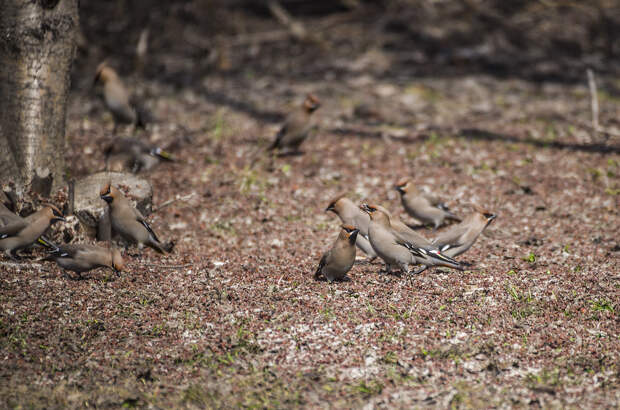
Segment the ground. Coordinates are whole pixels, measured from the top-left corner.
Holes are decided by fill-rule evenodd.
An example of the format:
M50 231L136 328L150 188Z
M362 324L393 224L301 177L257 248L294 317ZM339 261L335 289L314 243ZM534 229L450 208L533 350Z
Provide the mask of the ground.
M132 248L124 252L129 269L119 277L106 270L94 270L83 280L69 280L54 264L37 262L38 251L20 263L4 262L0 274L0 396L3 407L320 407L510 407L514 406L612 408L620 404L620 242L619 238L620 148L617 136L608 138L590 131L590 96L584 71L582 81L541 81L523 72L513 76L478 69L420 74L406 64L387 69L385 59L394 63L403 51L368 47L364 53L344 32L370 36L358 18L330 28L331 46L287 40L229 49L232 69L220 59L209 63L206 53L177 52L164 35L152 41L160 50L143 80L126 80L142 96L158 121L138 136L170 149L180 161L162 164L144 176L154 184L154 206L182 197L148 217L159 236L176 241L174 252L165 256ZM312 279L320 257L338 234L340 220L324 211L331 197L346 192L351 199L379 202L405 218L393 183L404 175L446 199L459 215L468 214L467 202L476 202L496 212L498 217L470 251L458 258L472 264L464 273L437 268L412 278L379 274L381 263L367 263L360 252L347 282L330 284ZM103 168L102 147L111 137L112 121L89 87L98 59L113 52L102 46L78 55L67 122L68 173L75 178ZM318 129L301 156L273 158L264 151L285 112L308 92L314 92L324 104L317 114ZM617 130L620 107L617 76L600 74L601 123ZM248 19L246 31L274 28L267 16ZM202 38L188 24L185 40ZM129 64L118 56L112 60L121 70Z

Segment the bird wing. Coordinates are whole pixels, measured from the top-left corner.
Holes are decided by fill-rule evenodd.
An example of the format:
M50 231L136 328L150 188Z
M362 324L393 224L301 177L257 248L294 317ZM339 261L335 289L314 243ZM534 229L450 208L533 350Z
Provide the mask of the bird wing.
M143 218L137 218L137 221L141 223L147 230L151 236L155 241L155 242L159 243L160 241L155 233L147 221L142 217Z
M46 259L65 258L69 258L74 259L84 245L79 246L75 244L67 244L65 245L58 246L50 250L49 255Z
M425 259L427 258L439 260L445 262L456 265L460 265L457 261L445 255L441 254L440 250L434 247L430 246L417 246L401 240L397 239L397 243L402 246L406 247L411 253L413 255L420 258Z
M324 253L315 272L315 277L319 276L323 267L326 265L328 259L331 255L332 250L330 248L330 250Z
M7 237L16 235L18 233L24 228L28 226L28 222L19 216L8 211L0 215L0 239L3 239Z
M418 246L426 246L430 245L429 240L421 235L412 230L398 230L392 229L395 236L405 242Z
M437 236L432 242L433 245L437 246L440 250L445 252L447 249L459 246L463 244L463 240L464 236L468 229L467 226L458 225L453 228Z
M272 150L279 147L283 137L286 135L288 126L288 121L282 125L282 126L276 135L276 136L273 142L269 147L270 148L267 149Z

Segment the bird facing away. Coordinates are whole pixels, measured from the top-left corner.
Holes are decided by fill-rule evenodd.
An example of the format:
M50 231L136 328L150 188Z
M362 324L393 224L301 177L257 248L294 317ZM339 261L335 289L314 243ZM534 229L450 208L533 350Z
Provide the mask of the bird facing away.
M301 145L307 138L313 126L311 119L313 114L321 105L319 99L312 94L308 94L301 107L292 112L287 116L274 141L269 147L268 150L278 149L281 154L287 154L300 153L299 149Z
M15 218L9 218L9 222L7 225L0 227L0 250L3 250L9 257L14 258L14 252L24 248L36 242L52 223L65 220L61 212L54 205L48 205L26 218L21 218L15 214ZM6 214L1 217L5 220Z
M120 235L129 242L138 244L139 248L145 245L150 247L160 253L170 252L174 245L172 242L164 243L161 242L143 216L136 208L134 208L121 192L108 182L100 191L100 197L108 203L112 230Z
M137 107L125 85L115 70L107 65L105 61L98 65L94 80L94 84L103 84L103 98L106 108L112 113L114 120L114 131L115 133L119 124L130 124L141 128L145 128L145 116L141 109Z
M374 260L377 256L368 239L368 229L370 218L368 214L360 210L361 209L349 199L343 195L339 195L330 202L325 211L332 211L340 218L342 223L346 225L352 226L359 230L359 234L357 235L356 244L368 257L370 261Z
M353 226L343 225L338 237L331 248L323 254L316 271L314 277L317 278L322 274L330 283L336 280L341 280L351 268L354 264L356 252L355 243L359 230Z
M415 186L411 180L407 179L402 179L394 187L400 194L402 204L405 210L409 215L425 224L429 224L433 225L435 230L444 223L445 219L452 219L460 222L460 219L450 211L440 199L432 195L421 193Z
M119 250L115 248L110 249L88 244L66 244L58 247L52 250L44 260L53 260L63 269L76 272L81 279L81 273L100 267L107 267L112 269L118 273L124 270L124 264L122 256Z
M463 221L449 230L442 233L433 240L433 244L438 247L443 254L452 257L460 255L467 251L476 241L479 236L489 225L496 217L495 214L475 204L472 204L473 212L466 217Z
M172 155L159 147L148 144L135 138L124 138L120 137L114 139L110 145L104 151L106 167L107 171L122 171L129 170L135 173L153 168L160 160L175 161Z
M462 268L458 262L441 254L437 248L432 246L428 246L408 241L398 234L392 229L388 215L381 211L377 205L362 204L360 208L369 214L371 219L369 227L369 236L370 242L376 252L386 263L386 270L389 274L394 266L398 266L404 273L410 273L409 266L415 264L423 264L422 268L414 272L414 274L421 273L430 266L443 266L461 270Z

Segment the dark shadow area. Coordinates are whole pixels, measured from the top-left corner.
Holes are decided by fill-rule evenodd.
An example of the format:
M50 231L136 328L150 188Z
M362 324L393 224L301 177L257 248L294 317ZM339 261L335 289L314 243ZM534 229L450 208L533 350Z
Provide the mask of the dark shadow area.
M525 144L537 147L596 153L612 153L616 154L620 153L620 146L616 145L606 145L602 143L585 144L567 143L559 141L543 141L530 138L523 138L508 134L479 129L461 129L455 133L452 129L433 128L417 134L394 138L395 140L409 144L424 142L430 139L432 133L441 133L467 139L501 142L506 143ZM364 139L388 139L392 137L380 130L368 130L352 127L330 129L328 132L338 135L354 136Z

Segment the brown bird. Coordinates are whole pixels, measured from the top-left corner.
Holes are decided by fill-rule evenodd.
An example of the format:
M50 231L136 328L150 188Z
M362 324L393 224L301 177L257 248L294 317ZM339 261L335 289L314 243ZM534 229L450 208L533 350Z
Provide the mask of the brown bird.
M82 273L100 267L107 267L112 269L118 273L124 270L124 264L123 259L119 250L115 248L110 249L88 244L66 244L58 247L52 250L50 254L43 260L53 260L63 269L72 271L77 273L80 279Z
M312 115L320 106L320 101L313 94L308 94L301 107L288 115L283 125L279 131L273 143L269 146L268 150L278 149L281 154L287 154L300 153L299 149L301 145L306 139L313 126L311 119Z
M10 258L15 258L14 252L24 248L36 242L52 223L65 220L58 208L52 205L48 205L26 218L22 218L16 215L14 219L3 214L3 220L8 220L8 224L0 227L0 250L3 250Z
M159 160L174 161L171 154L159 147L148 144L135 138L124 138L120 137L114 139L110 145L104 151L106 166L106 170L115 171L122 171L129 170L135 173L145 170L149 170L159 163Z
M368 229L370 218L368 214L364 212L349 199L343 195L339 195L331 201L325 211L331 211L338 215L344 225L352 226L359 230L356 241L356 245L367 255L370 261L374 260L377 256L368 239Z
M438 198L432 195L421 193L409 179L402 179L394 187L401 194L401 201L405 210L409 215L425 224L432 224L435 230L444 223L444 219L452 219L457 221L461 221L457 216L450 212L449 208Z
M379 257L380 257L386 262L386 272L391 272L393 266L397 266L405 273L410 273L409 266L415 264L422 264L424 267L412 273L416 274L422 272L431 266L443 266L455 269L462 270L462 268L458 262L441 254L439 250L433 246L429 246L409 241L399 235L392 229L388 215L381 211L377 205L362 204L360 208L369 214L371 219L369 226L369 236L370 242Z
M145 128L146 123L145 119L146 115L142 107L138 106L130 94L125 85L115 70L107 65L105 61L98 65L94 80L94 84L103 84L103 97L105 105L112 114L114 119L114 127L113 131L115 133L119 124L130 124L140 128Z
M172 242L164 243L161 242L143 216L137 209L133 207L121 192L108 182L100 191L100 197L107 202L110 210L110 219L113 231L116 232L129 242L138 244L140 248L144 245L148 246L160 253L170 252L174 245Z
M388 217L392 229L397 235L401 237L408 242L414 244L421 246L430 246L431 242L425 237L421 235L412 229L408 226L397 216L392 214L384 207L379 205L375 205L377 209L385 213Z
M356 252L355 243L359 230L353 226L343 225L340 233L330 250L323 254L314 276L317 278L322 274L330 283L336 280L341 280L351 268L354 264Z
M440 234L433 240L433 244L439 248L443 254L452 257L460 255L467 251L476 241L479 236L496 217L495 214L475 204L471 204L474 212L469 215L459 224L447 231Z

